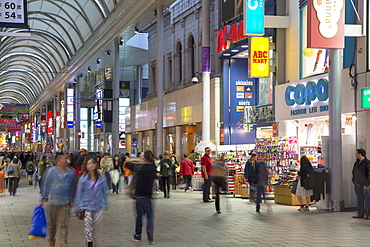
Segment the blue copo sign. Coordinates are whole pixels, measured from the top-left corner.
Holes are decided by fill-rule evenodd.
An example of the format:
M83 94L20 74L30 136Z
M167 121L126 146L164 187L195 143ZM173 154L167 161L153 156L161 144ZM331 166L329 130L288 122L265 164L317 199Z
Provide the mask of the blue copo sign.
M310 80L306 85L302 84L299 84L295 86L287 86L285 93L285 101L288 106L292 106L296 104L299 105L311 105L312 102L316 100L322 101L326 101L329 96L328 86L329 88L328 79L321 79L316 83Z

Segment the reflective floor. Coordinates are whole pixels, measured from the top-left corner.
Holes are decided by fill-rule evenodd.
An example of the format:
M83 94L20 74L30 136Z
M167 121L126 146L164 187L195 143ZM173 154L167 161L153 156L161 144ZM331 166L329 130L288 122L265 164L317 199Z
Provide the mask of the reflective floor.
M364 246L370 246L370 220L358 219L351 219L355 212L342 212L332 213L311 208L309 212L297 212L297 206L287 206L275 204L272 200L262 205L260 213L256 213L254 203L231 195L223 195L221 205L222 214L217 214L214 207L214 203L203 203L201 199L201 192L197 191L186 193L182 190L172 191L170 199L165 199L161 192L155 200L155 229L154 234L156 246L171 246L175 247L188 246L204 247L209 246ZM26 185L26 180L22 178L18 192L16 196L9 196L9 192L0 196L0 247L47 246L47 240L29 240L28 235L33 209L38 203L39 196L38 191L31 186ZM104 213L102 224L95 243L97 247L142 246L148 245L145 234L141 243L131 241L134 230L134 221L133 200L127 198L123 192L119 194L110 194L110 209ZM71 216L70 223L69 246L74 247L86 246L83 226L83 222Z

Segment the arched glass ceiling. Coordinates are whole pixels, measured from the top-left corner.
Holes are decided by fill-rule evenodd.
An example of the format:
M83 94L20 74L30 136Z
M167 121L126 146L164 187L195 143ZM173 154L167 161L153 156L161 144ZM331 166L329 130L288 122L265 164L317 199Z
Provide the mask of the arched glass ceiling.
M27 32L31 33L31 38L19 37L2 37L0 45L0 102L4 102L28 104L32 104L40 92L60 73L64 73L63 68L73 56L86 42L89 38L104 20L122 0L28 0L28 17L29 29L6 28L2 31L17 33Z

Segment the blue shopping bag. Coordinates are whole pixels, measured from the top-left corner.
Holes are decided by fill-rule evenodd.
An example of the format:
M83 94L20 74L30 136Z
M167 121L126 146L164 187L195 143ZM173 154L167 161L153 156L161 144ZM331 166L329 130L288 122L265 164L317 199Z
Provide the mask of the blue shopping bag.
M47 233L47 223L44 210L42 206L40 205L39 205L35 207L33 215L32 220L31 228L29 234L29 239L34 239L45 238Z

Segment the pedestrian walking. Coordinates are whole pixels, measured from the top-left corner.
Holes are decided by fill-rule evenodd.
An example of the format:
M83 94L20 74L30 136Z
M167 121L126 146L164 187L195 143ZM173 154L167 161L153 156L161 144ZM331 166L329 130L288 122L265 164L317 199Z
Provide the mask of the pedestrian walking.
M38 176L39 183L40 193L42 193L43 182L44 174L45 172L45 176L46 175L47 161L47 156L45 155L44 154L38 164L38 174L39 178Z
M108 186L108 190L111 190L112 188L112 184L111 180L110 175L109 173L112 166L112 158L111 158L109 153L104 153L102 160L100 162L100 168L101 168L104 175L105 175Z
M113 191L111 192L118 194L119 192L119 180L122 168L122 166L121 159L119 154L115 154L113 159L110 171L109 173L112 181L112 185Z
M265 200L265 189L268 183L268 174L267 170L266 165L263 161L259 160L257 161L255 172L256 170L257 183L255 184L256 188L256 212L260 212L260 205L262 202L262 196Z
M357 215L353 216L353 218L361 218L370 219L370 192L369 188L370 180L370 161L366 157L366 151L361 148L356 150L356 160L353 167L352 174L352 180L357 199Z
M188 158L188 154L184 154L184 159L181 161L180 166L180 171L179 173L186 185L185 188L185 192L188 192L190 188L191 192L192 190L192 176L194 173L194 164L192 160Z
M203 202L212 202L214 201L210 199L210 189L213 181L213 177L211 175L211 171L212 173L213 165L210 156L211 152L211 148L210 147L206 147L205 149L205 153L201 159L201 165L202 177L204 178L203 193Z
M170 157L170 152L168 151L164 151L164 159L160 161L160 171L161 177L163 184L164 198L170 198L170 180L173 174L173 172L174 168L173 163L169 157Z
M226 167L224 161L222 157L220 157L212 161L213 168L210 175L213 177L213 181L215 190L215 205L216 211L217 213L221 213L220 204L220 192L226 190L226 185L225 181L226 175Z
M251 153L251 155L247 162L246 163L244 171L244 175L245 181L249 183L249 201L252 202L253 202L255 198L255 194L257 189L255 185L256 183L257 185L257 178L255 172L255 170L257 162L257 153Z
M313 168L310 162L307 157L308 156L302 156L300 160L300 171L298 172L299 178L298 185L297 183L296 195L298 199L300 204L300 209L299 207L298 211L309 211L310 198L313 194L313 190L312 189L308 189L304 188L307 187L306 181L309 176L313 176ZM305 205L303 199L303 198L305 198Z
M71 203L73 202L76 179L75 171L68 167L68 156L63 153L58 153L55 160L56 165L49 170L43 183L42 195L40 205L43 205L46 199L48 198L49 209L48 236L47 238L49 247L55 247L55 237L57 230L59 230L60 242L61 247L68 247L68 230L69 214Z
M11 195L15 196L17 191L18 185L20 179L21 173L21 171L18 158L16 157L14 157L12 161L8 166L8 168L6 172L8 174L9 182L9 188L8 190L10 194Z
M85 231L88 247L93 247L94 238L98 230L99 225L102 219L102 210L108 210L109 206L108 199L107 187L107 183L104 176L98 172L98 164L97 159L91 156L88 156L84 173L83 174L79 181L77 188L76 196L74 202L74 212L84 212Z
M32 177L35 171L35 164L34 159L31 155L30 157L29 155L28 160L26 163L26 167L28 182L29 185L32 185L33 183Z
M8 172L7 174L8 167L10 162L9 162L8 158L4 157L1 161L1 170L4 171L5 189L6 188L8 188L9 179Z
M171 155L170 158L172 162L173 166L173 173L171 178L172 189L175 190L177 189L178 180L178 176L180 169L180 168L179 164L175 155Z
M146 230L148 242L150 244L154 244L154 219L152 203L152 188L153 182L156 176L156 168L154 162L154 156L151 150L147 150L144 154L144 158L141 166L138 166L133 163L128 162L127 164L128 168L137 172L137 179L134 197L136 201L136 216L135 233L133 237L134 241L138 242L142 241L142 228L143 226L142 219L145 214L147 218L147 226Z

